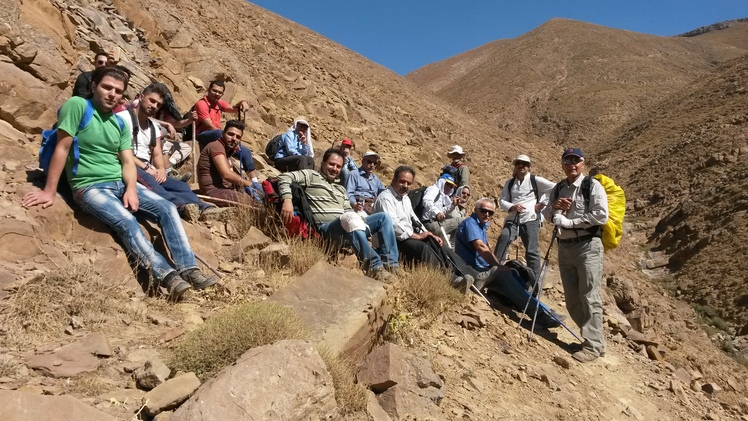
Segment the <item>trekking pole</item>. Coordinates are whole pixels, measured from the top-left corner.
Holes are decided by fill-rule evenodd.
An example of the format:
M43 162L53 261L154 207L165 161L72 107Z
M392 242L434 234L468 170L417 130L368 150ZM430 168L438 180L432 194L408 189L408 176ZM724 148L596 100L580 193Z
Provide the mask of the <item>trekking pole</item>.
M491 303L490 302L474 284L470 286L489 306L490 307L491 307Z
M209 269L220 279L222 279L222 275L213 267L203 258L193 251L194 256Z
M197 179L197 170L198 150L198 145L196 133L196 123L193 118L192 124L191 122L192 127L193 145L193 172L195 179Z
M444 228L441 222L439 222L440 229L446 243L449 248L452 249L452 245L451 244Z
M549 259L549 255L554 241L556 237L556 230L554 229L550 243L546 253L544 259L543 263L541 267L540 273L536 275L531 291L535 291L538 286L540 280L544 279L548 264ZM529 304L533 298L532 292L530 293L528 299L520 317L518 324L518 328L520 328L525 315L526 315ZM533 328L534 326L534 318L533 320ZM540 301L539 296L537 301ZM540 289L542 292L542 285ZM540 297L540 292L538 294ZM537 307L536 312L537 314Z

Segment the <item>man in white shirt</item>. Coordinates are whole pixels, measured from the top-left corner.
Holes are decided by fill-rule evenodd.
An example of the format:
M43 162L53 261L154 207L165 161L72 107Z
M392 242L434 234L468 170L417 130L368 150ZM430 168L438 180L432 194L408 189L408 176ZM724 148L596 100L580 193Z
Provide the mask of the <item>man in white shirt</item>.
M415 214L408 196L408 192L415 178L415 169L405 166L400 166L395 171L391 184L383 191L379 195L372 208L372 213L384 212L389 215L392 221L399 252L406 264L420 263L428 266L445 268L459 272L465 276L459 276L456 272L451 285L465 293L469 290L473 283L474 270L466 265L463 260L447 247L443 247L442 239L423 228ZM414 223L421 227L420 232L416 233L414 227ZM452 264L443 261L445 257L450 260ZM436 244L438 251L428 243ZM444 256L439 256L443 252Z
M513 178L506 181L500 196L500 207L503 211L508 212L502 231L494 251L496 258L503 264L507 256L509 245L519 237L520 237L525 248L525 257L527 266L532 270L536 277L540 275L541 259L538 241L541 218L539 213L547 204L548 195L555 185L546 179L530 173L531 161L527 155L518 155L513 162L514 167Z
M137 182L175 205L183 218L189 221L194 222L201 218L205 212L220 212L215 206L201 201L186 183L166 176L166 167L161 144L162 133L156 121L152 118L162 106L165 97L168 92L162 84L154 83L144 89L136 109L129 109L116 114L123 119L131 132L133 151L137 173Z

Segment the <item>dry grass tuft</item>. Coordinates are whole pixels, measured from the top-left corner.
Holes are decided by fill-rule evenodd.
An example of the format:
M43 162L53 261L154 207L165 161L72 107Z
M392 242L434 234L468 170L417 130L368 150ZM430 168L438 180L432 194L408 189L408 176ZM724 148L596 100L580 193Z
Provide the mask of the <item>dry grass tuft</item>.
M288 240L290 252L290 267L292 272L298 276L304 273L315 264L320 261L324 261L328 260L329 254L326 247L320 242L315 240L306 240L296 237Z
M7 309L3 318L6 331L2 341L5 346L16 347L26 349L64 337L64 330L73 316L88 329L100 327L112 317L130 313L129 299L125 283L129 280L104 279L91 265L71 264L63 269L38 276L22 285L9 296Z
M307 333L302 321L294 311L279 305L263 302L249 303L228 309L212 317L202 326L188 335L179 344L170 357L170 367L177 370L195 372L203 381L227 366L231 365L245 352L251 348L274 343L286 339L307 339Z
M267 235L277 240L282 240L286 238L286 231L274 206L259 206L253 203L253 206L240 206L232 209L233 213L232 217L229 219L229 223L235 228L239 238L241 238L248 232L251 227L255 227Z
M326 366L328 371L332 377L335 390L336 399L338 406L345 415L348 415L365 411L367 402L366 387L355 382L355 367L352 361L343 359L339 356L335 356L327 347L319 346L318 351Z
M117 388L114 383L103 378L100 372L93 372L91 373L84 373L74 378L67 379L64 385L65 393L73 395L77 397L95 397Z

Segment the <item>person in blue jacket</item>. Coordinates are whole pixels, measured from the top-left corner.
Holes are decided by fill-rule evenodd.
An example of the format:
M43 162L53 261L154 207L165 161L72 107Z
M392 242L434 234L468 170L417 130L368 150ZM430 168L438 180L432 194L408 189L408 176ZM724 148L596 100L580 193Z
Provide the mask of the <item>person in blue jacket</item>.
M287 132L283 134L277 153L273 158L275 167L282 172L288 172L306 169L314 169L314 150L312 145L312 141L310 125L304 117L297 117Z

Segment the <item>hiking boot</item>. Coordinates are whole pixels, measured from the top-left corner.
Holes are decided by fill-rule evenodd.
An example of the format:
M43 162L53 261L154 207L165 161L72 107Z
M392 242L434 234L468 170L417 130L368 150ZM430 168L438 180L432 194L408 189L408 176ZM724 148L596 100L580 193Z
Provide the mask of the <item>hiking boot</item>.
M592 352L585 349L583 349L572 354L572 358L582 363L592 362L598 358L598 356L593 353Z
M391 274L397 277L401 276L402 274L401 270L400 270L399 266L385 266L385 269Z
M194 203L191 203L180 206L178 210L181 218L188 222L194 223L201 219L201 212L198 205Z
M217 206L211 206L202 210L200 214L199 221L219 220L223 212L228 208L220 208Z
M167 276L162 282L162 286L168 290L168 296L167 300L170 302L178 302L186 291L192 288L192 286L178 275L176 272L170 272Z
M470 275L466 275L464 276L459 276L454 279L452 283L453 287L458 290L462 293L466 295L470 290L473 285L474 281L473 277Z
M378 269L374 270L371 276L374 279L388 284L392 283L396 280L396 276L392 274L386 270L383 267Z
M184 270L181 274L182 279L190 284L193 288L197 290L201 290L210 287L218 282L218 278L214 276L206 277L198 268Z
M576 343L571 343L567 348L571 351L569 352L575 353L584 349L583 344L575 342ZM599 353L599 357L605 357L606 353L605 349Z

